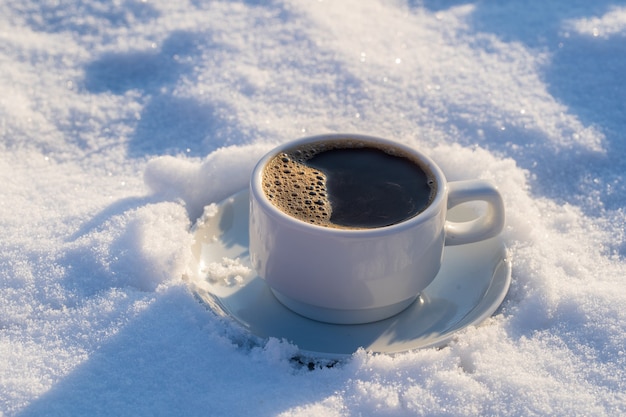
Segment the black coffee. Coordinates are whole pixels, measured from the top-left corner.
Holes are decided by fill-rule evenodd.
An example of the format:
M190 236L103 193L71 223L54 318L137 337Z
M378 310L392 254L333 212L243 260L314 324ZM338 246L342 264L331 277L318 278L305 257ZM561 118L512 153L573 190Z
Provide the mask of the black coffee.
M328 227L343 228L375 228L399 223L418 214L428 206L436 192L436 186L433 175L421 166L419 162L393 148L388 149L371 144L345 140L328 143L321 142L289 150L276 156L265 168L263 186L267 196L281 211L304 221Z

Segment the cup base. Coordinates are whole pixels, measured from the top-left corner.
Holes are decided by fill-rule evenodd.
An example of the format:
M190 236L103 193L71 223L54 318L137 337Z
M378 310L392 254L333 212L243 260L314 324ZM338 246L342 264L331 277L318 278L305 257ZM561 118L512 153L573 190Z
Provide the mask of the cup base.
M401 312L411 305L420 296L416 296L392 305L381 307L365 309L354 309L350 310L344 309L335 309L316 306L298 301L271 288L271 290L275 297L286 307L298 314L317 321L334 324L362 324L369 323L389 318Z

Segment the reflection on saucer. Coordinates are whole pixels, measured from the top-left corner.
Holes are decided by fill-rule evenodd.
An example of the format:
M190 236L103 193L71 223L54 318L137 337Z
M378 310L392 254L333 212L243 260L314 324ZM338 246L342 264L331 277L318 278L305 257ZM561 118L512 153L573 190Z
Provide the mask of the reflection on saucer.
M502 302L508 290L511 277L511 263L506 257L506 250L500 237L472 244L446 247L442 267L436 278L415 302L398 315L378 322L355 325L343 325L324 323L305 318L284 307L274 296L263 280L256 275L250 264L248 250L248 191L242 191L208 210L195 226L195 242L192 248L194 259L185 278L195 293L217 314L231 317L252 335L263 338L273 337L288 340L298 346L303 355L336 359L351 354L361 347L372 352L395 353L413 349L444 345L452 338L455 332L471 325L477 325L492 314ZM460 206L454 216L473 216L471 212L458 212L464 208Z

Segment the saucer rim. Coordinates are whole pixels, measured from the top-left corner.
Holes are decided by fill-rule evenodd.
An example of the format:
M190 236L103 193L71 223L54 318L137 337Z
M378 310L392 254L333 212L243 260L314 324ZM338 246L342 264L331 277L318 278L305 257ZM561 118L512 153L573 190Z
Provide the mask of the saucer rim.
M498 240L498 253L503 252L503 258L493 262L493 270L488 287L484 291L477 303L465 312L464 316L455 321L453 325L443 331L441 336L426 343L389 349L369 349L362 346L351 352L341 352L321 351L301 348L296 340L289 340L298 350L300 356L313 358L340 359L350 356L360 348L372 353L397 354L407 351L446 346L462 330L472 326L478 326L497 311L508 293L512 277L512 267L510 258L502 236L498 235L490 240ZM210 290L211 285L198 286L198 280L207 281L200 274L191 272L201 259L193 258L188 271L182 276L194 294L207 308L217 315L226 318L249 335L262 340L277 336L263 336L255 333L249 324L243 320L226 305L218 294ZM243 189L231 195L218 203L213 204L218 208L214 215L222 210L225 204L238 201L248 195L250 189ZM211 219L203 215L192 226L190 231L194 237L194 243L196 235ZM353 324L337 324L323 323L332 326L343 326L347 328L354 326L370 326L375 323ZM253 270L244 287L257 279L262 280ZM300 315L286 308L287 313L300 317L305 321L317 322ZM395 316L401 316L413 307L410 306ZM272 295L274 302L282 305L279 300ZM223 235L215 237L216 241L221 241ZM461 248L472 244L455 246ZM413 339L417 339L422 335L415 335ZM245 261L250 264L248 257Z

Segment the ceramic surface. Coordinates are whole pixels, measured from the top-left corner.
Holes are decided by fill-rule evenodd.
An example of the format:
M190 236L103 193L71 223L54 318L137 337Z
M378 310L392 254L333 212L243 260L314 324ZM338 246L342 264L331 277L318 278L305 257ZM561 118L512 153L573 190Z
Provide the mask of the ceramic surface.
M443 345L453 337L454 333L469 326L478 324L491 315L502 302L509 288L511 276L511 265L501 238L497 237L476 243L446 247L442 267L436 278L422 293L419 299L402 312L390 318L372 323L352 325L323 323L300 316L282 305L274 296L263 279L257 276L250 264L248 246L249 195L247 189L218 204L207 206L205 213L194 227L195 242L192 248L194 259L185 278L197 296L216 313L233 319L252 335L264 338L274 337L288 340L298 346L302 354L319 357L336 358L352 354L360 347L373 352L395 353L413 349ZM463 222L476 216L470 207L459 206L447 214L454 220Z
M386 139L362 135L340 133L307 137L279 145L259 160L251 175L250 186L249 249L251 265L272 289L276 297L292 310L311 319L338 324L361 324L388 318L400 312L418 296L437 276L443 256L444 247L481 241L500 234L505 220L504 204L495 184L479 179L450 182L434 161L417 149ZM381 227L335 228L313 224L288 214L268 197L267 182L273 180L289 191L288 199L305 191L304 198L309 199L311 190L319 179L296 174L306 168L289 165L290 159L285 157L291 150L322 149L333 146L372 147L404 157L426 174L436 191L420 212L399 222ZM485 209L480 215L467 222L454 221L447 214L454 206L470 203L483 205ZM381 187L390 195L403 188L392 177L375 179L372 187ZM358 208L360 198L368 200L368 192L362 189L359 196L351 200ZM318 213L317 205L313 203L303 211ZM275 157L287 160L276 171ZM336 176L349 182L350 174L346 173ZM278 178L285 168L290 173L286 178ZM361 206L357 210L367 214L368 206ZM416 191L413 204L421 205ZM342 193L329 189L322 194ZM300 188L290 189L291 184L297 184ZM371 166L370 171L377 171L378 166ZM320 175L332 172L321 170ZM327 209L333 213L332 203ZM268 169L272 179L267 179Z

